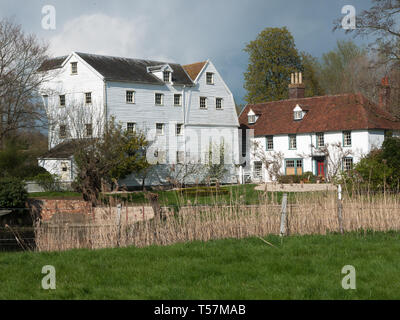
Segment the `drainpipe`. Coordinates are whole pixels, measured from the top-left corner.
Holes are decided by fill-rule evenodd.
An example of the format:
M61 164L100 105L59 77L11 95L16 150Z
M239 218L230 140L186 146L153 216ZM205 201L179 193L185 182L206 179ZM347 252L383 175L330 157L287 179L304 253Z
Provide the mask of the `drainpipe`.
M104 123L105 121L104 126L108 125L107 124L107 96L106 85L106 81L107 80L103 79L103 109Z

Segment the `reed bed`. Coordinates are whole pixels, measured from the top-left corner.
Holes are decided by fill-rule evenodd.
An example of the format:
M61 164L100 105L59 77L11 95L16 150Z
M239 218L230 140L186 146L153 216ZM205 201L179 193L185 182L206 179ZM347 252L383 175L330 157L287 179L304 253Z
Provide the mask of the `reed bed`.
M161 217L155 217L151 219L127 223L119 223L114 219L99 221L82 225L49 225L38 223L36 227L36 240L37 250L43 251L66 250L76 248L88 248L92 249L113 247L163 245L197 240L204 241L226 238L243 238L253 236L265 236L269 234L280 234L281 206L277 203L276 198L267 196L256 205L245 205L239 201L231 201L225 205L218 204L206 206L190 206L182 207L179 212ZM400 230L400 195L354 195L343 198L343 231L372 230L379 231ZM287 234L322 234L339 231L337 194L333 192L326 192L306 195L300 195L292 198L287 208Z

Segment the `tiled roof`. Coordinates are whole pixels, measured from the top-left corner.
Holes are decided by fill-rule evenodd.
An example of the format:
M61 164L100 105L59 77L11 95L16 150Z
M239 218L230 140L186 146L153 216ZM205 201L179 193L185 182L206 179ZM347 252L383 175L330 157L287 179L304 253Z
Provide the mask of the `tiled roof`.
M372 103L361 94L341 94L340 95L309 97L311 98L290 99L256 104L248 105L242 111L239 118L239 122L242 128L249 128L254 129L254 136L281 134L289 134L319 132L365 129L385 129L400 130L400 121L398 121L390 114ZM298 103L302 109L307 111L302 120L293 120L293 110ZM259 117L255 124L248 124L247 114L251 108Z
M76 142L75 140L71 140L69 141L63 142L57 145L53 148L47 151L47 152L38 158L42 159L65 159L69 158L73 155L76 150Z
M107 56L76 52L76 54L84 60L97 71L107 80L112 81L128 81L155 84L163 84L165 83L152 74L147 71L147 67L157 66L166 64L170 65L174 72L172 74L172 81L174 84L191 86L193 83L183 68L180 64L156 61ZM67 56L50 59L45 61L39 69L39 71L46 71L52 69L59 68Z
M199 62L187 65L183 65L183 67L192 80L193 81L195 80L200 72L203 68L206 63L206 61L204 62Z
M64 61L68 56L62 56L58 57L45 60L42 64L38 70L39 71L46 71L59 68L63 65L62 64Z

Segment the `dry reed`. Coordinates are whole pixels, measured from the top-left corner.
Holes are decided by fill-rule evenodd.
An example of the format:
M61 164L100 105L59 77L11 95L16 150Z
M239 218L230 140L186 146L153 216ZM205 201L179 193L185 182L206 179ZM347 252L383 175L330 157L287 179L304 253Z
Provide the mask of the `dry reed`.
M118 223L116 219L96 221L85 225L60 225L54 226L39 223L36 227L36 244L39 251L67 250L74 248L99 248L133 246L142 247L152 245L164 245L197 240L206 241L214 239L231 238L243 238L253 236L265 236L269 234L279 234L281 207L273 196L271 200L266 197L259 204L250 206L236 201L230 201L228 205L192 206L182 207L178 213L162 218L156 218L126 223ZM400 195L385 196L354 195L345 197L343 201L343 231L370 230L383 231L400 230ZM337 195L333 192L298 196L288 204L288 234L323 234L340 231L337 216Z

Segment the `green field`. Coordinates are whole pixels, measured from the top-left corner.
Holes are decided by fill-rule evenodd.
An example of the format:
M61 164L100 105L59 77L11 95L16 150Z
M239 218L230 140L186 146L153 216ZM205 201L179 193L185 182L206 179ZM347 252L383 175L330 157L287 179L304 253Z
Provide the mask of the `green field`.
M279 237L271 236L264 238L277 247L270 246L258 238L238 240L231 239L205 242L195 242L162 247L104 249L95 251L85 250L74 250L66 252L42 253L1 253L0 258L0 299L400 299L400 238L398 232L388 233L352 233L343 235L311 236L291 236L281 241ZM53 265L56 269L57 290L41 290L41 270L44 265ZM344 265L353 265L356 270L356 290L344 290L341 286L342 277L341 270Z

